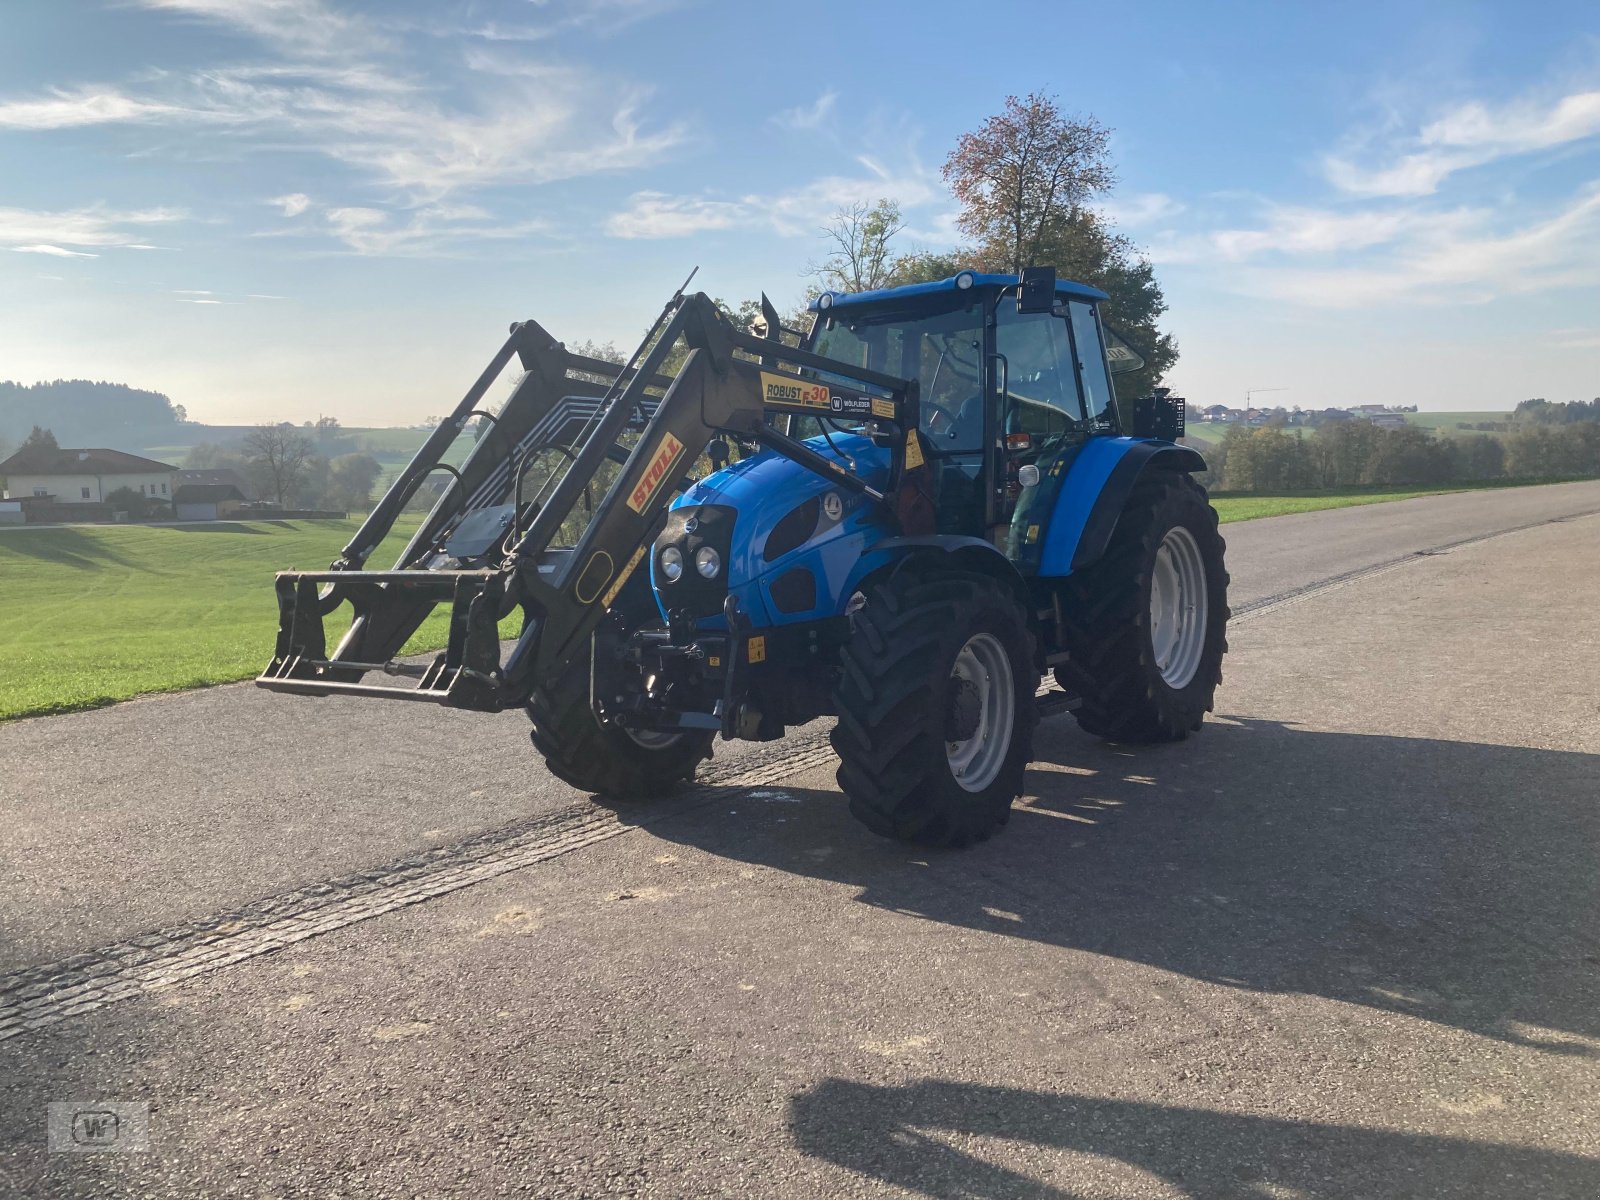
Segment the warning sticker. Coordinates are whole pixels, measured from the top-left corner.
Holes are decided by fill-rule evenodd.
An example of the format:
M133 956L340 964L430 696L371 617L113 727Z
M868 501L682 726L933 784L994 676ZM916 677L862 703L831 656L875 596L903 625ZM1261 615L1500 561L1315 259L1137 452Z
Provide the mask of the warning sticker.
M627 501L628 507L641 515L667 478L669 471L684 452L683 444L668 431L663 437L651 458L643 476L633 489Z
M764 636L753 636L748 639L748 648L747 661L752 664L764 662L766 657L765 642Z
M874 397L871 401L871 411L873 416L892 420L896 415L895 407L892 401Z
M905 468L909 470L922 467L925 462L918 433L913 429L907 432L907 438L905 446Z

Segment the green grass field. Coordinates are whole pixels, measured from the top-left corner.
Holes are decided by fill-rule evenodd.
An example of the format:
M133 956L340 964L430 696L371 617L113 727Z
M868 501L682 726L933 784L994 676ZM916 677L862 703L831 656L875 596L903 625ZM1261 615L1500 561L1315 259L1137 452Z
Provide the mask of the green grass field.
M273 572L288 568L319 569L331 562L359 525L353 521L266 521L167 527L0 528L0 575L6 599L0 610L0 719L87 708L142 694L238 680L255 675L271 658L276 622ZM409 647L418 651L443 645L446 618L436 614ZM414 517L372 559L386 566L398 555L402 536L416 527Z
M167 527L91 526L56 528L0 528L0 574L5 596L0 618L0 720L88 708L139 695L239 680L255 676L271 656L277 617L272 573L287 568L318 569L330 562L358 527L355 521L264 521ZM1220 495L1212 498L1224 523L1467 489L1450 487L1404 488L1288 496ZM444 645L446 620L441 611L425 625L406 650L416 653ZM390 565L418 520L408 516L371 561Z
M1223 524L1240 521L1335 508L1364 505L1474 489L1471 485L1441 485L1427 488L1366 489L1358 491L1303 493L1288 495L1230 494L1214 493L1211 500Z

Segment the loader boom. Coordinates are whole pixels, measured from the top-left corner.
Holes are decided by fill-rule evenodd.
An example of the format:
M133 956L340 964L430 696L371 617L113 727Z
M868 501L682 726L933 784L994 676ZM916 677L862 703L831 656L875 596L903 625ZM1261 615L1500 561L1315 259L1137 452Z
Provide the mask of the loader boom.
M833 485L885 506L904 469L907 439L917 437L917 383L850 366L782 344L775 326L765 339L734 329L705 294L678 294L628 369L570 352L534 321L514 325L506 342L445 422L435 430L328 571L279 573L276 584L281 620L273 659L256 683L272 690L315 695L346 694L423 701L488 711L524 704L539 680L552 678L583 650L664 525L667 507L714 439L765 447L828 479ZM889 492L882 491L778 429L769 415L821 415L857 420L893 450ZM366 570L367 560L429 476L441 469L454 477L391 570ZM440 603L451 612L448 648L425 667L394 661L406 642ZM476 417L488 426L459 470L442 459L463 426ZM525 373L498 414L479 405L515 357ZM556 545L608 470L616 474L572 546ZM541 455L561 463L535 495L524 496L523 475ZM323 621L348 601L354 618L330 655ZM502 662L500 621L520 611L522 627ZM413 688L363 682L371 672L421 677ZM684 355L675 374L667 373L673 354Z

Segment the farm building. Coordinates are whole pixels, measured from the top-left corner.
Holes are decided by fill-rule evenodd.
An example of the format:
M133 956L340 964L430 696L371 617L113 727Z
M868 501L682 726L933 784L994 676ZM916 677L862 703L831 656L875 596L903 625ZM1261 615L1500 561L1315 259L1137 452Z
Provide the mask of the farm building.
M103 448L60 448L28 445L0 464L0 476L6 479L5 500L36 497L48 498L56 505L101 505L112 492L127 488L158 501L171 501L176 467L118 450Z
M181 483L177 488L174 497L176 519L183 521L205 521L229 518L235 515L247 499L237 486L230 484Z

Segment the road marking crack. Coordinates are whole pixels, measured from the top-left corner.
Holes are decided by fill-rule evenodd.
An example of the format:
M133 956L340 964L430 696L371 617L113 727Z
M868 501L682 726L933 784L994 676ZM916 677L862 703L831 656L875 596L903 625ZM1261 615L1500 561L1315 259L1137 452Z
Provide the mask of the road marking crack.
M666 803L651 806L641 822L629 822L611 810L583 803L445 847L271 896L240 908L22 970L0 980L0 1042L123 1001L534 865L707 805L743 796L833 759L825 730L787 742L787 753L765 753L718 769L708 768L703 778Z

